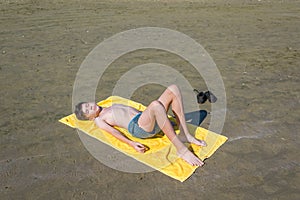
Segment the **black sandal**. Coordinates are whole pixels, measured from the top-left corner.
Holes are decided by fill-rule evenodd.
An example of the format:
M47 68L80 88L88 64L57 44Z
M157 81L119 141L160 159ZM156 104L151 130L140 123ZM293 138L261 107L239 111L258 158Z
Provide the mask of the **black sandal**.
M211 103L215 103L217 101L217 97L210 91L206 91L205 94L205 95L209 101Z
M217 97L210 91L203 92L199 92L197 89L193 89L195 90L193 91L197 93L197 102L200 104L202 104L206 102L207 100L208 99L210 103L215 103L217 101Z
M205 103L208 98L207 97L206 93L202 92L200 92L196 89L193 90L196 92L197 92L197 101L200 105L201 104Z

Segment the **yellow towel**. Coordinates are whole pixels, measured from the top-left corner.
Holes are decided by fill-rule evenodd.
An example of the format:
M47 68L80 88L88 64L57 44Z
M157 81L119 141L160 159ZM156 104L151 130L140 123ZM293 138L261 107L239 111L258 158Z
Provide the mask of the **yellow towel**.
M83 121L77 120L75 115L72 114L59 120L61 122L71 127L76 128L97 139L106 144L111 146L129 156L169 176L182 182L186 180L196 170L197 166L192 166L177 156L176 150L166 136L162 135L159 137L148 139L141 139L130 136L132 135L125 129L115 127L130 139L141 143L149 147L149 150L144 153L144 154L136 152L133 148L117 139L105 131L98 128L93 121ZM195 133L196 138L206 141L207 145L206 147L202 147L192 144L189 147L197 156L203 160L211 156L227 139L226 137L212 132L203 128L194 126L188 123L189 130ZM123 98L116 96L112 96L98 103L99 106L108 107L114 104L123 104L131 106L141 111L143 111L146 107L139 103ZM175 133L179 133L177 129Z

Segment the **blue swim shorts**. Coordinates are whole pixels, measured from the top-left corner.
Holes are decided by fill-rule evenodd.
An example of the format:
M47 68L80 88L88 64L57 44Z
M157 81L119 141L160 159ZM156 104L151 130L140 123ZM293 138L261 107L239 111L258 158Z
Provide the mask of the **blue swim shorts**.
M155 134L159 133L160 131L160 129L156 122L154 129L152 130L154 131L148 132L144 130L140 127L139 127L138 123L138 119L139 119L142 113L140 112L129 122L128 126L128 130L131 134L133 136L139 138L149 138L155 136Z

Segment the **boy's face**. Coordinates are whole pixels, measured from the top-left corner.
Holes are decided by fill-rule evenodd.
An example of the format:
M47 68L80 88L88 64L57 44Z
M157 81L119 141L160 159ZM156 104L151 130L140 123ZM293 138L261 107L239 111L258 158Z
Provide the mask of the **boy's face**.
M92 120L97 117L98 117L99 113L100 113L100 109L98 105L96 103L92 102L87 102L89 103L83 103L82 106L82 110L86 117L90 119L91 120Z

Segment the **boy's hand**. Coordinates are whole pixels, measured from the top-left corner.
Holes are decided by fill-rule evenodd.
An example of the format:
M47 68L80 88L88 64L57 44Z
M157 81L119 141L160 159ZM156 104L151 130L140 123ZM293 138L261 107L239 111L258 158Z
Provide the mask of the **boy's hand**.
M136 142L133 141L132 143L132 147L137 151L141 153L145 153L146 149L146 148L143 144Z

